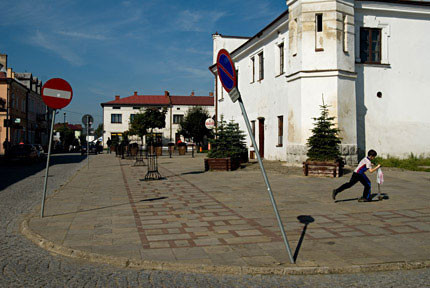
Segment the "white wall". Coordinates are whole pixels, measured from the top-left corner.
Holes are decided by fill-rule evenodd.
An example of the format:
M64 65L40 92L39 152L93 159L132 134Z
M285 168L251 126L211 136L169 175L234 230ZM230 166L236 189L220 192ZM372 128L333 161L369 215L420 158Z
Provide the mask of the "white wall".
M114 105L121 108L119 109L114 109L110 106L105 106L103 110L104 120L104 130L105 132L103 136L104 147L107 147L106 142L111 136L112 133L122 133L128 130L130 121L130 115L139 113L142 110L134 109L130 106L126 106ZM167 145L170 140L170 127L172 127L172 137L171 141L175 141L175 134L179 128L179 124L170 124L170 118L173 122L173 116L171 119L170 115L185 115L192 106L182 105L173 105L172 110L168 108L165 119L166 123L166 127L162 129L154 129L154 133L163 133L163 145ZM122 123L111 123L111 114L122 114ZM203 106L208 111L211 116L215 115L215 108L212 106ZM136 136L131 136L129 139L140 143L140 139Z
M391 5L366 2L359 5L356 14L356 43L359 43L359 26L383 28L382 51L382 58L385 65L356 64L356 69L358 74L357 85L357 117L359 124L359 143L361 150L375 149L380 155L406 157L411 153L430 156L430 118L429 114L430 100L430 87L428 67L430 67L430 59L427 55L430 47L430 38L427 34L430 30L430 7L412 6L403 5L398 8ZM377 91L382 92L382 98L377 97ZM359 45L356 54L359 58ZM395 11L387 11L396 8Z
M271 160L283 160L299 162L305 159L306 143L313 127L313 117L319 117L323 93L325 103L330 105L330 115L335 116L341 130L342 144L342 154L351 165L357 162L357 146L360 158L370 149L376 149L380 155L405 157L411 154L430 156L430 117L428 112L430 104L428 68L430 64L430 57L427 57L430 39L427 35L430 30L430 7L379 2L323 0L319 1L301 0L289 0L288 5L291 12L285 18L250 41L246 46L234 52L232 56L238 70L238 85L250 120L256 120L256 138L258 144L258 117L265 117L265 158ZM360 30L362 26L382 29L382 65L356 64L360 56ZM247 134L238 103L233 104L217 78L215 82L218 93L218 115L224 115L225 120L235 120ZM278 57L276 49L280 41L284 41L286 72L283 76L277 76ZM214 64L218 50L228 44L230 53L242 43L228 42L217 34L214 39ZM284 118L283 147L277 147L278 118L281 114ZM263 81L258 81L258 54L261 50L264 54L265 75ZM323 13L324 33L317 36L315 29L315 13ZM256 81L251 84L251 56L255 56ZM382 98L375 97L378 91L382 92ZM323 50L316 51L317 43ZM293 29L297 20L297 31ZM248 136L247 145L251 144Z
M285 75L279 75L279 58L278 45L284 42L284 67L286 67L287 43L288 35L286 22L287 16L281 25L272 30L268 31L249 48L233 55L233 60L238 70L238 87L240 92L250 121L256 120L256 129L255 136L258 145L259 131L257 118L261 117L265 118L264 135L265 133L264 154L266 159L277 160L285 160L285 147L287 139L287 101L288 97L287 90L287 83L285 80ZM233 103L217 78L218 103L219 107L219 115L218 120L222 114L226 121L234 120L247 135L247 147L253 150L246 126L238 103ZM278 141L278 116L284 116L283 147L277 147ZM263 50L264 58L264 79L260 81L259 79L258 54ZM252 82L252 72L251 57L255 57L255 81ZM214 38L214 47L222 46L217 42L218 38Z

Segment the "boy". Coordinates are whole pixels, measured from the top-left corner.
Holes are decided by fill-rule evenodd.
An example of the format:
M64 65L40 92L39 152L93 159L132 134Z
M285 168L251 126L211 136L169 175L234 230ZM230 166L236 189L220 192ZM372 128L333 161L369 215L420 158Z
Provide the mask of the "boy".
M375 168L372 168L371 160L372 160L376 157L377 153L375 150L369 150L367 156L360 161L357 167L354 171L349 182L344 184L338 188L332 191L332 197L335 201L336 195L344 190L349 188L356 184L359 180L364 187L363 196L357 200L360 202L370 202L371 200L370 195L371 197L371 183L365 173L368 169L371 174L380 167L379 163Z

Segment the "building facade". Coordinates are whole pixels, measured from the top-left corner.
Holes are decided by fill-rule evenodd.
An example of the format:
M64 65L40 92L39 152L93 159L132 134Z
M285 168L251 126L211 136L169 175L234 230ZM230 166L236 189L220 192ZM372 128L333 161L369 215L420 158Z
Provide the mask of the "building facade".
M347 163L352 165L370 149L376 149L381 156L407 157L412 153L416 155L430 156L430 118L425 110L430 107L429 84L426 68L430 63L430 58L422 57L430 43L430 37L425 37L430 28L430 3L419 1L384 0L374 1L330 0L288 0L288 9L254 36L243 42L243 38L213 34L215 64L218 50L227 46L238 71L238 84L262 156L268 159L300 163L306 159L307 141L311 134L315 117L320 116L320 105L328 103L330 116L334 116L342 139L341 152ZM219 81L215 78L217 114L238 122L244 131L246 128L238 105L232 103ZM216 75L216 64L208 68Z
M211 117L215 116L214 101L213 93L210 93L209 96L195 96L193 91L190 96L178 96L170 95L168 91L165 91L164 95L140 95L136 92L131 96L123 98L119 96L115 96L115 100L100 104L103 108L103 125L104 129L103 138L103 144L105 148L108 138L112 139L117 138L122 139L123 133L129 129L130 120L138 113L143 113L144 109L154 107L167 109L166 118L166 127L162 129L154 129L155 136L159 138L165 147L170 142L176 142L180 139L185 140L178 134L179 124L190 108L197 106L205 107ZM129 139L140 143L140 139L135 135Z
M16 73L9 67L7 67L7 55L0 53L0 97L2 105L0 113L0 139L1 145L0 150L0 154L5 154L6 143L13 145L21 143L28 143L41 144L47 147L48 141L47 108L42 99L41 92L42 82L35 77L30 73Z

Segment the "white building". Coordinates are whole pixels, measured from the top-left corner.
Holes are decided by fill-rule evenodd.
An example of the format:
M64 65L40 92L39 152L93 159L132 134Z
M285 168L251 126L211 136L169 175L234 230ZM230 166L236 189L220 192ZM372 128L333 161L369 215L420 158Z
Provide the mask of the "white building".
M428 111L430 106L430 78L427 70L430 65L430 57L425 56L430 43L430 3L423 1L382 0L372 1L332 0L287 0L288 9L250 39L213 34L214 51L213 60L215 64L218 51L223 48L229 51L238 71L238 85L261 153L266 159L299 162L306 160L306 143L311 133L315 117L319 117L322 100L330 106L330 115L335 116L342 140L342 153L348 164L353 164L370 149L375 149L379 155L405 157L411 154L430 156L430 115ZM242 130L246 129L238 104L233 104L217 77L215 83L217 114L238 122ZM216 75L216 64L209 68Z
M212 118L215 114L213 93L209 93L209 96L195 96L193 91L190 96L171 96L167 90L164 95L138 95L136 91L132 96L121 98L115 95L115 100L100 104L103 108L103 122L104 128L103 143L106 148L106 141L110 138L112 139L116 137L122 139L123 133L129 129L130 119L136 114L143 111L143 109L151 107L167 108L166 119L166 127L162 129L155 129L154 132L157 137L161 138L163 145L167 146L168 142L177 142L181 137L177 132L179 128L179 124L189 109L195 106L200 106L206 108ZM129 140L141 142L136 135Z

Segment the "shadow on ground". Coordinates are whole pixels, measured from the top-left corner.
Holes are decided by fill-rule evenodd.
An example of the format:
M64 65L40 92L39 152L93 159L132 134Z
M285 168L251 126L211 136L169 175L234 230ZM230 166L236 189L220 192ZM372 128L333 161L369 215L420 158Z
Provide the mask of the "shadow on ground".
M53 217L67 215L78 213L81 213L95 211L110 208L117 207L125 205L135 204L143 202L149 202L166 199L169 198L164 196L162 197L152 198L139 200L139 201L130 202L118 204L108 206L100 207L89 209L81 209L77 211L62 213L44 216L47 217Z
M0 173L1 177L0 186L0 191L1 191L9 186L35 174L46 168L46 160L42 160L44 161L34 163L24 162L17 162L9 161L0 163ZM51 155L50 162L50 166L75 163L81 162L86 159L86 155L83 156L79 153L72 153L70 154L55 154ZM54 175L49 175L50 178Z
M306 233L307 227L309 224L314 222L315 220L312 216L306 215L301 215L297 217L300 223L304 224L304 226L299 240L296 247L293 258L296 263L298 256L298 255L303 241Z

